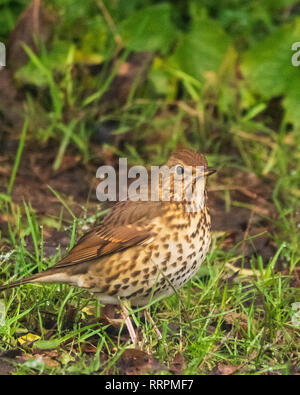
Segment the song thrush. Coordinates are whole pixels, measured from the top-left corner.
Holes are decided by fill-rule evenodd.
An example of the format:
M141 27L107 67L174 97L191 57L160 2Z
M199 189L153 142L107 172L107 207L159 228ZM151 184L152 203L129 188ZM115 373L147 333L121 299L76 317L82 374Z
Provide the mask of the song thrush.
M211 240L210 217L207 205L206 178L216 170L207 167L207 162L204 155L190 150L182 150L172 155L166 165L175 169L171 180L170 201L163 201L161 193L159 201L134 201L130 200L117 202L100 225L83 236L65 257L53 266L45 271L1 287L0 291L22 284L40 282L64 283L88 289L105 304L119 304L121 300L128 300L132 306L143 306L160 296L167 297L182 286L194 276L207 254ZM185 199L178 199L172 189L177 180L184 172L186 167L192 168L193 172L197 166L204 169L201 176L204 185L202 206L193 198L189 202ZM162 181L158 186L162 191L165 186ZM193 184L198 177L192 177L190 182Z

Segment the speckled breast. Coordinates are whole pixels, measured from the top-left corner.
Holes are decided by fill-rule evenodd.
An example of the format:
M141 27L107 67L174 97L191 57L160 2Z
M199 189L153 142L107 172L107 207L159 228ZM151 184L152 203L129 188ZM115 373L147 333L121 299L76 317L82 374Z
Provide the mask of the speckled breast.
M206 256L209 248L211 239L210 224L210 218L206 209L199 213L174 212L159 221L153 230L157 232L156 243L149 245L149 249L153 249L152 257L153 266L157 266L159 274L156 278L155 284L149 284L152 289L152 293L155 298L162 295L168 296L174 292L174 289L179 289L195 275ZM139 304L145 302L144 296L148 297L148 289L145 295L141 293L139 300L135 301Z
M171 210L163 217L158 217L148 224L148 228L151 233L152 237L140 245L114 255L111 262L107 262L111 268L116 270L116 275L112 274L109 283L103 288L91 290L96 293L104 303L118 303L121 298L129 300L134 307L144 305L161 296L167 297L182 286L195 275L206 256L210 245L210 219L207 208L200 212L188 213L183 209Z

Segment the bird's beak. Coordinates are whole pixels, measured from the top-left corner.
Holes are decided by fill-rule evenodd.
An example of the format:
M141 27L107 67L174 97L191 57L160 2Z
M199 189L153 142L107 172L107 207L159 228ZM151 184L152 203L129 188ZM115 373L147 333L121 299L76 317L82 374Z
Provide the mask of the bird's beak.
M207 167L205 171L205 176L209 176L215 173L216 171L216 169L212 167Z

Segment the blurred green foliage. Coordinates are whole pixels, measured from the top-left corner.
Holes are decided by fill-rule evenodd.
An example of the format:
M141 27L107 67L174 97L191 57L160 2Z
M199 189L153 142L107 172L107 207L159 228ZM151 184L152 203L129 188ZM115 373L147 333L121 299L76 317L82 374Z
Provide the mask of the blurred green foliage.
M58 17L50 47L41 51L40 62L43 67L39 67L31 55L29 63L16 73L16 77L20 84L32 84L40 87L49 85L49 74L53 73L58 86L56 90L63 97L66 70L76 64L83 65L102 64L113 59L120 49L130 52L150 51L155 52L156 57L146 82L148 88L144 91L149 99L162 98L175 101L180 93L186 99L191 98L204 104L213 103L218 107L219 113L227 117L241 117L258 105L266 108L271 99L280 97L284 112L283 123L279 128L288 124L296 129L300 128L298 109L300 102L300 69L292 65L292 43L300 40L300 4L292 0L255 0L250 2L242 0L186 0L160 1L156 0L103 1L109 17L106 16L96 0L43 0L46 5ZM25 0L2 0L0 7L0 40L5 42L14 26L17 17L29 2ZM82 87L72 87L73 103L82 99ZM99 86L96 81L86 79L84 88L98 90Z

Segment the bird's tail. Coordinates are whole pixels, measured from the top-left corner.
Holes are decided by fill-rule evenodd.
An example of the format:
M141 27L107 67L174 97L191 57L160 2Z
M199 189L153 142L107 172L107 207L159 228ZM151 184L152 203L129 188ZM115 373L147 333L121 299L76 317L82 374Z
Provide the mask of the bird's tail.
M20 285L37 282L55 282L55 280L52 275L56 273L56 271L50 268L50 269L46 270L43 272L31 275L19 280L10 283L5 285L0 286L0 292L3 291L16 287Z

